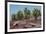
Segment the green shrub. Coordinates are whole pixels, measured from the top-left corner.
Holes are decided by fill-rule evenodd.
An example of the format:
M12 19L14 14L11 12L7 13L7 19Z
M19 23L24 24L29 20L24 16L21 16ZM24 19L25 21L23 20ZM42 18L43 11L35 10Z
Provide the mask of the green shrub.
M12 16L12 20L16 20L16 15L14 13Z
M17 16L18 21L19 20L23 19L24 15L23 17L23 12L22 11L18 11Z
M35 18L36 21L37 19L38 18L36 17L41 16L41 14L40 10L34 8L33 12L32 13Z
M25 19L31 18L30 17L30 9L29 11L26 7L24 10Z

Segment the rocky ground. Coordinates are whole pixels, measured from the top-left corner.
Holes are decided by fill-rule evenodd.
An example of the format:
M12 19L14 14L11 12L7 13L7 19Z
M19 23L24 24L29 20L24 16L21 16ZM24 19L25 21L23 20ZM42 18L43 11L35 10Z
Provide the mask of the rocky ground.
M29 18L31 19L27 19L16 21L14 21L10 23L10 28L13 29L19 29L30 28L40 28L41 26L41 19L34 20L33 18Z

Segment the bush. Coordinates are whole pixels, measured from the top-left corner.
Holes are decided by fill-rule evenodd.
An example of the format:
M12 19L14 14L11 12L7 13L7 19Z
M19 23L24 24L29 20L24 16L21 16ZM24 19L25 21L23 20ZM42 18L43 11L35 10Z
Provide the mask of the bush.
M17 16L18 21L19 20L23 19L24 16L23 15L22 11L18 11Z
M41 15L41 14L40 10L34 8L33 12L32 13L35 18L36 21L37 19L37 17Z
M24 10L25 19L31 18L30 17L30 9L29 11L26 7Z
M12 16L12 20L16 20L16 15L14 13Z

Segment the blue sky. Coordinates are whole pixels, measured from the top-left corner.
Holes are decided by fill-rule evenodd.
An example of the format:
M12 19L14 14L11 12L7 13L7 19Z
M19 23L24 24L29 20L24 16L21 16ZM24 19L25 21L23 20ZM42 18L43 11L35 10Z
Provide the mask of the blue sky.
M24 8L26 8L30 10L31 12L34 8L38 8L36 9L41 10L41 6L37 6L27 5L18 5L10 4L10 13L12 14L16 14L19 10L24 11Z

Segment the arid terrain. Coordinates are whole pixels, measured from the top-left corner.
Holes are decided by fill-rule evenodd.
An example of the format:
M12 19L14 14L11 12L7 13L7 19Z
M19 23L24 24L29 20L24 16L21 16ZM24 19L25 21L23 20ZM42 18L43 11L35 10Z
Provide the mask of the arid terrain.
M33 17L29 19L25 19L16 21L11 21L10 24L10 29L19 29L30 28L40 28L41 26L41 17L38 17L37 20L34 20L34 17Z
M33 8L32 12L31 9L25 8L26 7L25 5L24 9L23 9L23 5L22 8L23 10L19 10L17 8L18 12L16 11L14 11L18 13L14 14L16 13L12 14L11 13L10 19L11 17L10 22L10 29L19 29L32 28L40 28L41 26L41 13L40 9L36 8ZM19 8L18 5L17 7Z

